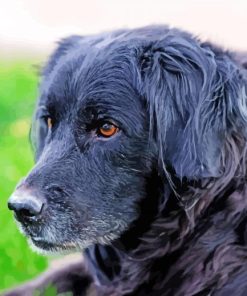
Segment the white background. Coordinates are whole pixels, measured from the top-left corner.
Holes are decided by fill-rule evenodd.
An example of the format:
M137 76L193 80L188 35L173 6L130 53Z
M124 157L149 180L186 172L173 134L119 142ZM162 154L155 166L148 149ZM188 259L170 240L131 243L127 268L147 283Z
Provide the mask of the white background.
M100 32L106 30L124 27L136 27L151 24L167 24L188 30L199 36L204 40L211 40L231 49L247 50L247 0L152 0L70 0L0 0L0 54L8 54L12 52L40 53L50 51L53 47L56 41L62 37L72 34L84 34Z

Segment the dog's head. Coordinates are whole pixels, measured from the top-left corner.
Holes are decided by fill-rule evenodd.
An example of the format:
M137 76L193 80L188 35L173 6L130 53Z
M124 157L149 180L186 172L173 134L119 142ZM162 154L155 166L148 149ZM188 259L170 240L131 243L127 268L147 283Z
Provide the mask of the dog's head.
M25 179L19 185L9 201L9 207L14 210L21 227L34 246L41 250L50 251L72 248L84 248L95 243L109 243L121 235L140 214L139 203L145 199L154 199L148 187L154 175L162 180L172 182L166 168L170 167L178 178L190 180L216 179L235 171L239 163L242 149L240 141L246 134L246 83L242 76L240 68L228 54L212 48L210 44L203 44L186 34L178 31L152 27L139 30L118 32L89 38L73 37L63 40L45 68L32 129L32 138L36 151L36 165Z

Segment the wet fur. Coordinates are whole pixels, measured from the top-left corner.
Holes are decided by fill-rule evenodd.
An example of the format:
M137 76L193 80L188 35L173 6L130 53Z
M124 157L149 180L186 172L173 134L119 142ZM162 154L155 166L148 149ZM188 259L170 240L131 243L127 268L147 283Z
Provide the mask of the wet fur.
M148 27L134 30L123 30L90 37L73 36L62 41L44 69L38 106L49 104L59 119L63 122L52 140L46 141L36 132L34 123L33 132L36 149L37 165L25 181L30 186L36 185L51 205L49 226L44 224L36 229L25 230L48 236L51 242L60 244L59 248L55 247L50 250L71 248L83 249L87 271L91 278L91 285L97 295L239 295L247 295L246 211L247 207L246 189L247 83L244 56L225 51L209 43L204 43L187 33L165 27ZM124 133L121 137L102 143L93 143L80 129L94 112L90 109L96 107L122 122ZM63 189L55 193L54 184ZM78 109L78 100L82 105Z

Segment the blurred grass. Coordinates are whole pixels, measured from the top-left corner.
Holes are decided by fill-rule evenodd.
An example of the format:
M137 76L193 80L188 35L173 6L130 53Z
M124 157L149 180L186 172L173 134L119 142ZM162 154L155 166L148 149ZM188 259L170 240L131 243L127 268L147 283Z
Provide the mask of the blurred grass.
M31 251L27 244L26 240L19 232L13 219L12 213L7 208L7 201L15 186L21 177L26 175L33 165L33 160L31 150L28 141L28 136L31 119L37 93L38 76L33 66L37 61L32 62L24 60L16 61L0 61L0 163L0 290L11 287L28 279L33 277L46 268L47 264L47 259L38 255Z

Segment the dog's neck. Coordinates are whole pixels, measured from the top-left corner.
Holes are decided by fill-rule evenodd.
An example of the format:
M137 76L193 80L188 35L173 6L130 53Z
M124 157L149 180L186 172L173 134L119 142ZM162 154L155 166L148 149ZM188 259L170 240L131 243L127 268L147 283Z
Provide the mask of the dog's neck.
M135 229L128 232L110 246L95 245L86 251L86 256L90 270L96 284L101 290L106 288L106 295L142 295L146 288L151 286L157 290L158 295L182 295L180 291L188 295L204 292L205 287L216 282L219 287L224 284L227 279L226 272L230 273L241 268L239 257L244 257L246 252L244 246L246 238L243 234L246 221L244 212L247 208L246 190L245 186L239 187L237 192L230 189L224 194L210 200L210 196L201 196L197 203L190 209L186 211L173 202L175 198L171 192L165 192L170 196L164 207L160 204L161 209L143 234L137 234ZM187 218L193 216L192 220ZM225 260L220 260L221 256Z

